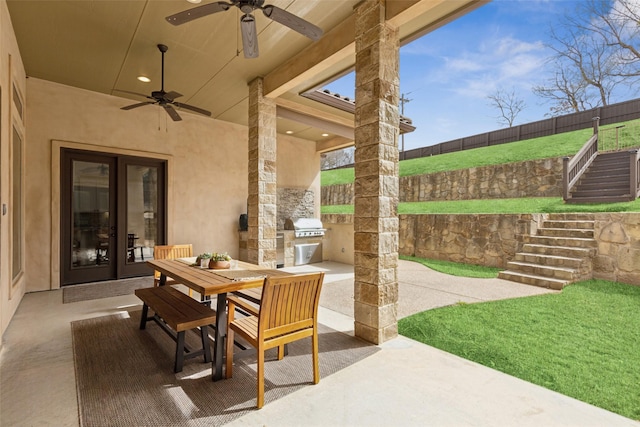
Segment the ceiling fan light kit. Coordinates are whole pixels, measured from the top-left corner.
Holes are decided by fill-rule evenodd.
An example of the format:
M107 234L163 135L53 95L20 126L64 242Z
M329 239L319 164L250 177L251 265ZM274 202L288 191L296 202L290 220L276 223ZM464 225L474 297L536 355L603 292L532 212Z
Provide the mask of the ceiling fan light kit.
M229 10L233 6L239 8L243 13L240 19L244 54L245 58L255 58L259 55L257 33L255 19L252 13L255 9L260 9L267 18L286 26L299 33L315 41L319 40L323 33L322 29L295 15L285 10L272 5L264 5L264 0L231 0L231 2L220 1L203 5L166 17L166 20L173 25L181 25L212 14Z

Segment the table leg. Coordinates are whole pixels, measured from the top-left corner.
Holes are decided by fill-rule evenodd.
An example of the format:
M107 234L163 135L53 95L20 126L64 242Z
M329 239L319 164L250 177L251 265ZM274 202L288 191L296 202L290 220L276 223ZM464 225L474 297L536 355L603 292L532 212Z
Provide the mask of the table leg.
M163 286L166 285L167 276L163 273L161 273L160 277L159 286Z
M226 308L226 293L217 294L216 317L214 359L212 365L212 371L213 369L212 377L213 381L217 381L223 378L222 372L223 366L223 357L225 352L224 345L226 334L227 311Z

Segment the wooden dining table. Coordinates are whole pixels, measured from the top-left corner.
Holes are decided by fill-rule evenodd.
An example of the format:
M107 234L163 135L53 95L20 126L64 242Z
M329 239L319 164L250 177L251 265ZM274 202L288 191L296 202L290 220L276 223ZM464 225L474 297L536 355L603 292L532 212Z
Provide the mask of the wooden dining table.
M276 269L269 269L242 261L235 261L235 268L219 270L205 268L195 265L195 258L185 258L181 259L160 259L147 261L147 265L161 273L159 285L164 286L168 277L199 293L203 302L210 301L212 296L216 296L216 313L214 355L212 366L212 379L216 381L222 378L222 373L224 349L224 340L226 336L227 307L226 302L228 293L256 288L262 286L266 277L276 277L287 276L292 274Z

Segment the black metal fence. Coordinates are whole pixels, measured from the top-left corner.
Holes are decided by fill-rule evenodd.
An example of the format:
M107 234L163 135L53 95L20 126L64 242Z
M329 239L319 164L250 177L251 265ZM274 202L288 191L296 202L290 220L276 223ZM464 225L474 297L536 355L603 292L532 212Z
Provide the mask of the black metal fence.
M411 159L501 144L578 130L593 127L593 117L600 117L600 126L612 124L640 118L640 99L632 100L580 112L533 122L449 141L426 147L408 150L400 154L400 159Z

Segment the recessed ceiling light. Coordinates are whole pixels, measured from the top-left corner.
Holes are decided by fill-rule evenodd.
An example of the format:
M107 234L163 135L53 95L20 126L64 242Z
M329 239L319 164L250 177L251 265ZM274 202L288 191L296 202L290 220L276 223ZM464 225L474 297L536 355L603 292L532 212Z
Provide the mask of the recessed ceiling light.
M293 131L289 130L288 131L287 129L286 134L293 134Z
M320 136L327 137L330 135L328 133L324 133Z
M201 2L201 0L186 0L190 3L192 3L196 4Z
M147 83L151 81L148 77L144 76L138 76L137 78L139 81Z

